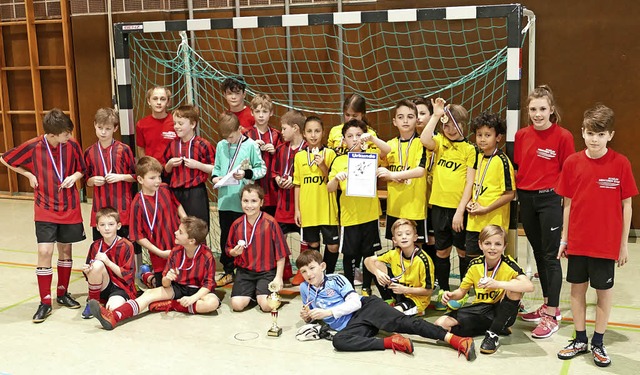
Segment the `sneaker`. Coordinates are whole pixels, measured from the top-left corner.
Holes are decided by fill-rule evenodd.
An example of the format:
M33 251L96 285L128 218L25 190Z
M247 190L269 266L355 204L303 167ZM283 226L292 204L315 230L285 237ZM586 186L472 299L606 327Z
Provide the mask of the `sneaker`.
M293 286L297 286L301 285L302 282L304 282L304 278L300 272L299 269L297 272L291 280L291 283Z
M572 359L577 356L588 352L587 346L587 342L581 342L576 339L572 339L569 344L557 353L557 357L562 360Z
M465 337L460 341L460 345L457 349L458 351L458 355L463 354L468 361L472 361L476 359L475 343L472 337Z
M512 334L512 331L510 327L505 327L502 331L498 332L497 331L498 335L503 336L508 336Z
M48 304L40 303L40 304L37 310L32 319L33 324L34 323L41 323L50 315L52 311L52 307Z
M77 309L81 307L80 303L79 303L71 297L70 293L66 292L63 296L58 296L56 299L57 303L61 305L65 306L71 309Z
M437 311L444 311L447 309L447 305L442 302L442 298L444 291L445 290L441 290L438 292L437 299L434 305L434 309Z
M363 288L362 287L361 296L364 297L369 297L373 294L372 293L371 289Z
M216 279L216 286L219 287L220 287L233 283L233 275L231 274L225 273L225 274L221 276L217 281Z
M468 295L465 295L462 299L458 300L449 300L447 304L447 307L452 310L457 310L461 308L467 301L468 299Z
M355 268L354 275L354 286L358 286L363 284L363 274L360 268Z
M545 338L549 337L558 330L559 326L557 321L551 316L544 314L536 328L532 332L532 338Z
M607 353L603 344L597 345L593 345L592 343L591 349L593 356L594 359L594 363L599 367L606 367L610 365L611 364L611 360Z
M148 308L150 312L163 312L167 313L172 310L172 300L163 300L161 301L156 301L149 304Z
M85 319L89 319L93 318L93 315L91 313L90 308L88 303L85 307L85 308L82 313L82 318Z
M403 336L399 334L395 334L390 337L391 343L393 352L400 351L408 354L412 354L414 350L413 344L411 339Z
M115 328L116 324L115 317L113 316L113 312L101 306L97 300L90 300L89 303L91 313L101 324L103 328L107 330L111 330Z
M480 352L484 354L492 354L496 351L499 344L499 339L498 335L490 331L486 331L485 337L481 343Z
M542 315L543 315L547 308L547 304L543 304L536 310L532 312L522 314L521 317L524 321L539 323L541 319ZM562 317L561 313L559 308L557 308L556 319L557 322L561 321Z

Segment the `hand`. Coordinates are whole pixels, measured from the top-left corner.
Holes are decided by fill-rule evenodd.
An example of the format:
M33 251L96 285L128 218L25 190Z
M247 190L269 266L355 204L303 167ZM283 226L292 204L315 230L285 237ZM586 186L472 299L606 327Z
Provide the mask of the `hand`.
M335 179L339 181L344 181L346 180L348 176L346 172L338 172L340 173L336 174Z
M106 264L109 259L105 253L99 252L95 255L95 260L97 261L101 261Z
M296 224L298 227L302 227L301 214L299 210L296 210L295 213L294 219Z
M391 284L391 280L388 274L380 270L377 270L375 275L377 280L379 284L383 286L387 286Z
M93 178L92 176L94 186L102 186L106 184L107 183L106 178L107 177L99 176L94 176Z
M278 277L275 277L269 284L268 283L269 287L274 287L275 291L277 292L281 290L282 290L283 285L283 281L282 278Z
M255 142L259 147L263 152L264 150L265 142L263 140L259 139L257 140L255 140Z
M557 255L557 259L566 258L567 258L567 245L561 241L561 243L560 243Z
M433 116L439 117L443 116L445 112L444 110L446 103L446 101L442 98L438 98L434 100L432 98L431 100L433 108Z
M165 277L171 281L176 281L177 277L179 274L180 273L178 269L176 268L174 269L170 269L167 273Z
M28 171L26 175L29 181L31 188L35 189L36 188L38 187L38 182L36 176L30 172L29 173Z
M59 188L60 189L70 188L73 187L76 181L76 177L73 175L67 176L61 184Z
M360 137L360 144L365 143L371 140L372 139L372 135L369 133L363 133Z
M245 173L245 171L241 169L240 169L235 173L234 172L233 176L236 180L240 180L244 179Z
M212 182L214 185L220 181L221 177L214 177L213 179L212 177Z
M185 167L192 169L200 169L202 165L202 163L194 159L186 158L186 156L183 160Z
M302 306L302 308L300 312L300 316L305 322L309 322L313 320L312 319L310 316L310 311L311 311L308 305L307 306L306 304Z
M464 214L462 213L456 212L454 215L452 222L452 229L456 232L460 232L465 229L464 228Z
M321 309L317 308L309 311L309 317L313 320L319 320L332 316L332 312L329 310Z
M391 180L391 173L387 168L383 167L379 167L377 170L377 177L381 179L386 181Z
M320 152L319 153L314 155L314 160L315 164L319 166L323 163L324 163L324 153Z
M483 284L478 283L478 287L485 289L500 289L499 282L490 277L487 277L480 280L484 282Z
M230 254L234 257L240 256L243 252L244 251L244 247L245 246L237 244L230 252Z
M92 270L92 264L84 264L83 267L82 271L85 275L86 274Z
M110 184L119 182L124 180L124 175L118 174L107 174L104 178L106 182Z
M403 295L407 293L408 292L408 288L406 286L396 283L391 283L388 288L394 292L396 294L401 294Z
M445 291L442 296L442 300L441 298L442 303L446 305L450 299L453 293L449 291Z
M293 188L292 178L291 176L283 177L278 177L277 175L276 180L276 182L280 188L285 189L289 189Z
M276 150L275 149L274 145L269 143L264 145L264 148L261 148L262 150L267 152L271 154L274 154Z
M193 295L191 296L186 296L179 299L178 302L184 307L188 307L192 305L197 302L198 299Z
M170 159L169 159L166 164L174 168L182 164L183 162L183 158L181 157L174 157Z
M486 207L483 206L476 202L469 202L467 205L467 212L468 212L473 215L482 215L486 213Z
M617 262L618 267L621 267L625 265L628 261L628 249L626 241L623 241L625 242L621 244L618 261Z

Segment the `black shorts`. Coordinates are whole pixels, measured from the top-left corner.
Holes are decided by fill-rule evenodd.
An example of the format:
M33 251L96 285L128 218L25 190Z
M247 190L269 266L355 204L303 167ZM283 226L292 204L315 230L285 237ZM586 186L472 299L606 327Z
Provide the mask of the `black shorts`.
M592 288L599 290L606 290L612 288L614 284L615 266L617 261L609 259L595 258L586 256L568 255L568 261L566 281L573 284L580 284L589 281Z
M432 215L432 207L428 207L427 210L427 221L426 219L427 225L426 223L427 232L428 236L434 236L434 231Z
M252 298L253 299L259 295L267 295L271 293L268 288L268 284L276 277L276 269L263 272L256 272L241 268L236 268L236 274L232 289L231 297L243 296Z
M452 227L452 223L456 210L453 208L446 208L434 205L432 207L430 216L433 227L435 239L435 244L436 250L443 250L453 246L460 250L466 250L466 233L464 229L460 232L455 232ZM467 213L464 214L463 224L466 228L467 218Z
M294 223L279 223L279 225L284 235L288 234L289 233L300 233L300 227L298 226Z
M339 233L337 225L321 225L319 226L303 227L301 230L301 234L302 240L308 243L320 242L320 234L322 234L322 240L325 245L335 245L339 243Z
M200 288L198 287L189 286L173 282L172 281L171 285L174 295L173 299L176 300L181 299L179 298L191 296L198 292Z
M412 220L416 223L416 227L418 236L417 243L426 243L426 238L427 228L426 226L427 220ZM393 234L391 233L391 229L393 225L399 218L387 215L386 223L386 227L385 238L391 240L392 240Z
M381 250L381 242L379 234L379 228L378 219L370 222L341 228L340 251L346 256L351 256L355 257L360 256L365 257L373 255L377 251Z
M35 229L37 241L38 244L45 243L54 243L56 242L65 244L79 242L86 239L83 223L71 224L61 224L39 221L35 221Z
M197 217L206 222L208 229L210 224L210 211L208 195L205 183L203 183L197 186L189 188L180 187L174 188L170 188L176 198L182 205L187 215Z
M412 316L418 314L418 310L414 300L408 298L403 295L396 295L396 297L400 296L405 297L400 299L400 301L396 301L394 308L400 308L402 312L406 315L408 315Z
M467 231L466 234L466 256L475 257L483 255L483 253L479 245L479 232Z
M479 303L461 307L459 310L450 311L444 314L457 320L459 324L451 328L451 333L461 336L471 337L475 336L484 335L487 330L491 327L493 321L496 317L499 303L492 304L482 303ZM517 317L517 314L508 318L506 327L510 327L514 324Z
M108 301L111 297L115 296L119 296L125 299L125 301L130 299L126 292L122 289L120 288L111 281L110 280L108 285L105 289L100 292L100 297L101 301Z

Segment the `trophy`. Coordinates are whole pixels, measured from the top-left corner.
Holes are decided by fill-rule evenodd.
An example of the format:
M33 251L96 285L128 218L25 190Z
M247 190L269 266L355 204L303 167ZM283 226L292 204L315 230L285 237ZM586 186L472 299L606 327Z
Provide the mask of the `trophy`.
M278 312L277 310L281 304L281 298L277 291L279 286L272 282L268 286L269 291L271 291L271 294L267 296L267 304L271 307L272 325L268 331L266 335L274 337L279 337L282 332L282 328L277 325Z

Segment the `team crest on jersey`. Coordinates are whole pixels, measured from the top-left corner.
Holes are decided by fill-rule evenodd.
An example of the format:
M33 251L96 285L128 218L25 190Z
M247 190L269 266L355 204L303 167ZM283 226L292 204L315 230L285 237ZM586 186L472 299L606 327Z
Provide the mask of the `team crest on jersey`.
M177 134L173 131L166 131L162 133L162 137L165 139L170 139L172 140L176 138L177 136Z
M610 177L608 178L603 178L598 180L598 184L600 188L607 189L615 189L619 187L620 185L620 180L616 177Z
M551 149L539 149L541 148L537 149L537 156L544 159L549 160L550 160L556 157L556 151Z
M328 289L326 292L326 296L329 297L331 297L335 295L335 291L332 289Z

